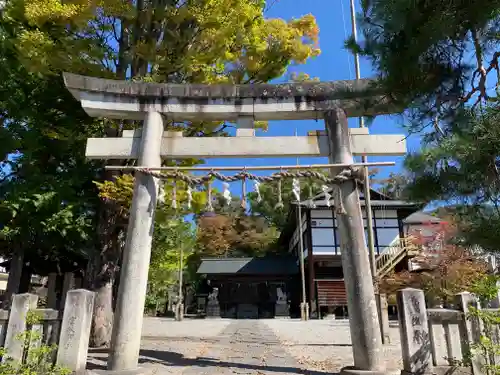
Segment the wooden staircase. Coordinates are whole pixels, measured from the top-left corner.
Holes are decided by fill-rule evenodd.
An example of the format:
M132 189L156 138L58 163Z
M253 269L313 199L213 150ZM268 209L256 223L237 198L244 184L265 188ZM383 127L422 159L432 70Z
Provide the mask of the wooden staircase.
M381 278L385 276L391 272L398 263L402 261L406 257L412 257L416 255L416 247L407 239L403 239L397 238L384 252L377 257L376 261L377 277Z

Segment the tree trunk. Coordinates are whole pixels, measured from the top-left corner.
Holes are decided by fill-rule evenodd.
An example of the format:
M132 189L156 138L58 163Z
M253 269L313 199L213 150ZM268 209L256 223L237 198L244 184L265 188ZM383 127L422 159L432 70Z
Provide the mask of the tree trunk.
M90 340L90 347L101 347L109 345L111 338L113 319L112 298L113 280L110 279L105 281L98 287L93 290L96 292L95 299L94 310Z
M112 202L103 202L99 222L99 232L100 244L99 249L88 263L86 284L91 286L92 290L96 293L95 298L94 312L92 321L90 341L90 347L101 347L106 346L110 343L111 339L113 316L113 286L118 268L118 263L120 252L120 235L121 229L116 226L118 215Z
M3 300L3 309L7 309L10 307L13 295L17 293L19 289L24 261L24 251L18 248L12 256L10 263L8 279L7 285L7 289L4 295Z
M111 338L113 319L118 277L119 262L124 242L123 237L124 233L122 219L119 215L120 210L115 206L113 202L103 201L100 207L100 213L98 234L100 246L88 264L85 283L96 293L93 319L91 328L90 347L100 347L109 345ZM120 36L118 40L118 64L116 68L116 78L124 80L130 64L130 58L126 55L130 48L130 25L128 20L122 18ZM123 121L119 126L107 126L105 130L106 137L119 137L124 125L127 121ZM113 171L104 171L103 180L111 181L121 172ZM106 164L115 165L123 164L123 160L108 160Z
M30 291L31 281L32 275L32 271L31 267L25 264L23 266L20 280L18 293L29 293Z

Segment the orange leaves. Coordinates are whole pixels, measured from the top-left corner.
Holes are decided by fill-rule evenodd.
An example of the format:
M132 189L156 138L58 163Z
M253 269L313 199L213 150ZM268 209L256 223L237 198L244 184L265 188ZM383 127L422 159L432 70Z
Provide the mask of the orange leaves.
M418 249L418 255L411 260L415 271L404 271L390 275L380 281L380 288L385 292L391 294L399 289L407 287L419 288L424 290L428 298L446 302L455 294L465 290L469 290L481 279L486 275L488 270L486 262L481 259L468 249L455 242L457 230L456 226L451 222L441 222L439 223L428 223L412 231L411 244Z
M212 216L203 216L198 221L198 230L197 235L198 243L201 247L204 255L209 256L218 257L236 255L254 256L267 252L279 234L273 228L269 228L263 219L259 217L247 216L243 215L238 217L229 215L215 214Z

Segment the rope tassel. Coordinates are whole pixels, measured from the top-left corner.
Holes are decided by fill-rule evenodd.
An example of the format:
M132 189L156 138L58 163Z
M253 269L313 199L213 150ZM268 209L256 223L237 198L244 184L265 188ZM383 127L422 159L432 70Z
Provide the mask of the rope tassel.
M343 215L347 214L347 213L344 206L343 207L342 194L340 187L341 186L335 185L333 186L333 190L335 205L335 210L337 214Z
M159 181L158 188L158 197L157 199L158 205L163 205L165 202L165 196L166 196L164 187L164 183L163 181Z
M212 200L212 192L211 181L207 181L207 203L206 210L209 212L213 212L214 210Z
M316 208L316 204L314 203L314 199L312 187L312 182L308 185L309 195L309 208Z
M324 200L326 207L331 207L331 201L332 196L333 195L329 194L329 186L323 184L322 189L324 196Z
M254 181L254 191L257 195L257 196L256 200L258 204L259 203L262 201L262 198L260 190L260 182L256 181Z
M223 184L223 196L227 206L230 206L232 202L232 198L231 193L229 189L229 183L225 182Z
M297 178L293 178L292 183L292 193L294 194L296 201L298 201L300 204L300 182Z
M241 208L245 210L247 209L246 192L246 177L243 177L242 180L242 193L241 204Z
M191 185L188 185L187 190L187 208L191 210L193 197L192 194L193 192L192 187Z
M172 207L173 209L177 209L177 186L176 182L173 183L172 194Z
M274 208L277 209L283 209L284 207L283 201L282 198L282 179L278 180L278 201Z

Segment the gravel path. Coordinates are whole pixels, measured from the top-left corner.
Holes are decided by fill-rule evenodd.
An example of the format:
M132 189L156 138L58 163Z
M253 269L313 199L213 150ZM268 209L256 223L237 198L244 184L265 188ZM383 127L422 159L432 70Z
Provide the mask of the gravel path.
M314 320L305 323L298 320L231 320L217 319L175 321L161 318L146 318L144 322L140 361L142 366L153 367L156 375L224 375L233 374L256 375L270 375L299 374L318 375L336 373L344 366L353 364L348 321ZM397 328L391 328L392 344L384 347L386 364L388 373L397 373L401 369L399 344ZM89 368L101 368L105 365L106 351L90 350L89 357Z
M278 336L284 348L303 366L309 369L331 373L339 372L342 367L352 365L353 360L349 324L348 320L312 320L305 322L298 320L265 320L265 324ZM388 373L400 373L402 366L401 353L398 326L392 326L390 330L391 343L383 346L385 365Z

